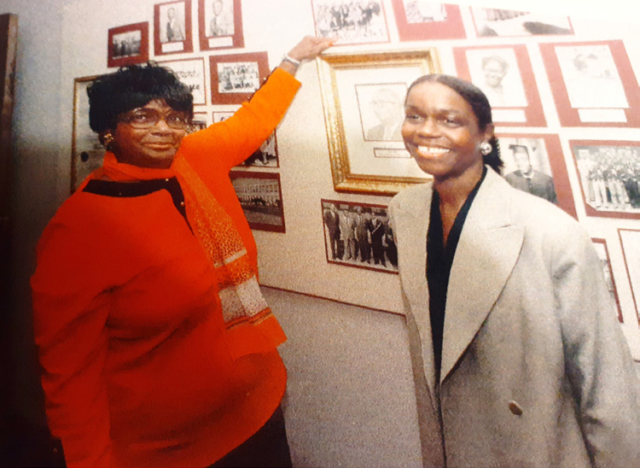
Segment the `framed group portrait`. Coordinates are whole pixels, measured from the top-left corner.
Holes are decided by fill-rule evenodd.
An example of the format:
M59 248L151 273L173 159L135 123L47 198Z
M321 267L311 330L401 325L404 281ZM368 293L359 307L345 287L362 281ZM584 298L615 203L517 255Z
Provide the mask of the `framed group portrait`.
M598 238L591 238L592 242L598 256L607 288L610 294L612 307L612 312L617 318L620 323L623 323L623 317L620 306L616 287L612 271L606 240Z
M241 0L199 0L199 37L200 49L201 51L244 47L244 43Z
M466 35L459 6L441 3L435 3L428 0L392 0L400 41L440 40L447 39L464 39Z
M570 140L570 144L580 182L585 211L588 216L614 218L640 219L640 143L628 141Z
M87 94L87 88L98 76L88 76L74 79L72 148L71 163L70 192L73 193L87 176L96 169L100 168L103 161L105 150L104 146L100 142L98 136L90 127L89 122L89 102Z
M573 43L549 43L539 44L561 125L575 127L640 127L640 96L638 92L638 83L621 40Z
M326 258L329 263L390 273L398 273L398 258L397 249L389 221L388 210L386 206L373 204L321 199L321 205L325 244Z
M618 229L618 232L622 248L626 269L628 275L637 318L640 326L640 236L640 230L626 229Z
M471 7L477 37L508 37L554 35L573 35L573 29L568 17L543 14L530 12L491 8Z
M418 166L405 149L400 133L404 113L403 105L408 87L414 80L423 75L441 71L435 49L417 51L343 54L327 54L320 57L318 63L334 189L340 192L348 192L392 195L408 185L424 182L430 178Z
M194 58L192 59L187 59L168 61L161 61L160 64L171 69L178 77L182 83L189 87L193 95L193 105L206 105L206 100L205 67L204 58Z
M143 22L109 29L108 34L108 67L118 67L147 62L149 57L149 26L147 22Z
M508 45L454 48L454 58L459 77L470 81L484 92L488 99L492 109L493 121L496 125L507 126L518 126L541 127L546 126L546 121L527 50L524 44L518 45Z
M188 53L193 52L191 4L191 0L180 0L154 4L154 51L156 56L180 53Z
M251 229L285 233L285 223L280 178L280 174L271 172L256 172L235 170L230 172L230 177L244 213Z
M269 73L267 52L256 52L251 53L210 56L211 94L213 104L240 104L249 99L260 86Z
M320 37L330 37L337 38L336 45L383 43L389 42L389 36L386 16L382 0L370 0L363 2L358 2L351 0L310 0L312 5L316 35Z

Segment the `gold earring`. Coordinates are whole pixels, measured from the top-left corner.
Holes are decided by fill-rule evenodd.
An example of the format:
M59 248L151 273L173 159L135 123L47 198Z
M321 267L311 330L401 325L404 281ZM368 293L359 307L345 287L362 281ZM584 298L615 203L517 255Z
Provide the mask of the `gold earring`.
M111 144L113 143L114 139L113 135L110 133L108 133L103 136L103 145L104 145L106 149L110 149Z

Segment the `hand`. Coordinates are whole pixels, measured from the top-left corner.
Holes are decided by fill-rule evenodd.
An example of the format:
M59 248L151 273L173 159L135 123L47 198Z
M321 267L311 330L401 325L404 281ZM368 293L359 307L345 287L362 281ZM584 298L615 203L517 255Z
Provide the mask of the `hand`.
M333 45L339 38L323 38L311 36L305 36L287 55L290 57L301 62L307 60L313 60L322 52Z

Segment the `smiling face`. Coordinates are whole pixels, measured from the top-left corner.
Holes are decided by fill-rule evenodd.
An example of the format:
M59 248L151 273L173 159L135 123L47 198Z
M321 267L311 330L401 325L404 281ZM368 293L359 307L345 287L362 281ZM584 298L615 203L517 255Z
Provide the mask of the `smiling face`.
M402 135L407 149L423 171L434 176L434 179L438 182L472 173L479 176L482 172L483 158L479 150L480 143L491 139L493 135L493 125L489 124L485 130L479 130L477 118L468 102L454 90L441 83L427 81L415 85L408 94L405 106L405 118L402 128Z

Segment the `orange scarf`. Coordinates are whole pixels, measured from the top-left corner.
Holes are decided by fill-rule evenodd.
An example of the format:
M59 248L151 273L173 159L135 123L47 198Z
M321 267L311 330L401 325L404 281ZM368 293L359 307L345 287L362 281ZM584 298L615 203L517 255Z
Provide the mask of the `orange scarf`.
M227 343L232 356L236 358L248 354L272 351L277 346L285 341L286 337L272 313L261 293L256 274L252 267L240 235L231 218L224 210L184 157L177 156L169 169L153 169L118 163L114 154L107 151L102 167L91 174L83 186L91 179L102 179L107 178L118 182L169 178L176 177L184 193L187 216L195 236L214 268L224 321L227 329Z

